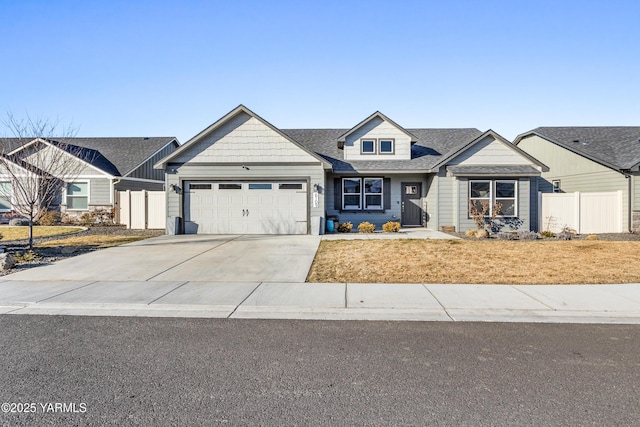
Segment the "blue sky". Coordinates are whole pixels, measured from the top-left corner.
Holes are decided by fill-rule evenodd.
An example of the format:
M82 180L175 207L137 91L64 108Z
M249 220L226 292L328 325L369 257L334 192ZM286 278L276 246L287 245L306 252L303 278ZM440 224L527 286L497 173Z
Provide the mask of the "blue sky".
M640 125L640 1L582 1L250 1L0 1L0 56L0 116L11 110L17 117L28 115L76 125L79 136L177 136L182 143L241 103L279 128L349 128L378 109L404 127L476 127L484 131L491 128L510 139L537 126L590 125Z

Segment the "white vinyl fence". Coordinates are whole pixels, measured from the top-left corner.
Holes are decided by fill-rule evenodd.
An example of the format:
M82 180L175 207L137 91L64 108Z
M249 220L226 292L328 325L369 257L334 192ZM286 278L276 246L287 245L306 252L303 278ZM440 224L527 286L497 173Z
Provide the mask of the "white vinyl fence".
M121 224L125 225L131 229L164 229L166 226L166 196L164 191L116 191L117 214L116 221Z
M549 230L556 233L561 231L566 227L576 230L580 234L612 233L623 232L623 195L621 190L613 192L602 192L548 193L539 193L539 230Z

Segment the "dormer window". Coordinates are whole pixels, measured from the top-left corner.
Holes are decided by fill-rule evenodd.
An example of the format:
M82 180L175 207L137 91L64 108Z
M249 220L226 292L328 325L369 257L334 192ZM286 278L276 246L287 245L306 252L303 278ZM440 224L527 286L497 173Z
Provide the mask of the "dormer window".
M361 142L361 153L364 154L376 154L376 140L372 139L363 139Z
M382 154L393 154L394 152L394 140L392 139L380 139L379 142L379 153Z

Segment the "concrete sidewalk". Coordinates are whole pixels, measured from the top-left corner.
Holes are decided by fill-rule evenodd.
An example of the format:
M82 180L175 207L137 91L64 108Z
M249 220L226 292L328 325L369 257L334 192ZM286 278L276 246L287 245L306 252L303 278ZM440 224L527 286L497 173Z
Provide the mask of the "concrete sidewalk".
M493 285L387 284L244 282L155 281L36 281L4 280L0 283L0 313L13 314L46 314L69 315L283 319L456 321L579 323L640 323L640 284L610 285Z

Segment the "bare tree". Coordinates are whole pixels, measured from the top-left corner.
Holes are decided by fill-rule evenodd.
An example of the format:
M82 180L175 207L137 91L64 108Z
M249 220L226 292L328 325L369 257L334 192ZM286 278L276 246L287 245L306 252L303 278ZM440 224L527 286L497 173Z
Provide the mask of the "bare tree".
M0 138L0 203L11 208L12 212L27 219L29 224L29 249L33 249L33 225L49 209L59 207L62 196L68 184L76 179L84 167L82 162L84 151L79 147L73 145L69 138L75 136L76 131L74 127L63 128L61 133L57 133L59 122L32 118L18 119L11 113L7 113L7 118L1 121L15 138Z

